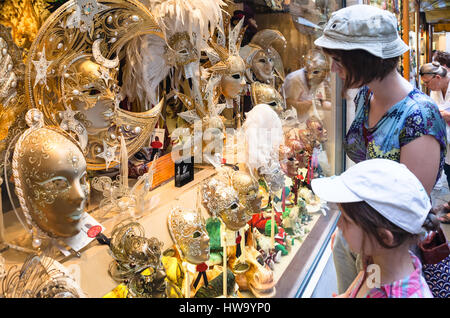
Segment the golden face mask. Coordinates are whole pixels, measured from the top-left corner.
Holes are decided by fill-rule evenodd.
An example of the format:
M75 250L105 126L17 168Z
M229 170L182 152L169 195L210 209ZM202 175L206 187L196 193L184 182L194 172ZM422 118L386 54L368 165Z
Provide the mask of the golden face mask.
M236 97L241 94L244 87L246 83L244 74L245 70L245 64L241 57L231 55L225 63L227 67L226 73L222 76L220 87L221 85L221 90L226 99L232 99Z
M274 64L271 58L265 51L261 50L257 52L252 60L251 68L257 80L266 83L273 79L274 75L273 73L274 69Z
M69 2L54 12L46 21L38 33L29 51L25 80L26 91L30 106L40 109L43 113L47 124L57 126L76 134L86 154L87 166L89 170L101 170L119 164L119 136L123 136L130 157L142 147L153 131L162 108L162 102L149 110L138 112L127 111L119 107L123 98L118 85L119 61L131 40L141 35L151 34L161 39L165 38L156 21L148 9L137 0L118 0L104 1L85 0Z
M266 104L272 107L273 110L280 116L285 107L284 101L282 97L273 86L266 84L258 82L251 83L251 93L252 101L254 105L262 104Z
M86 161L80 148L61 130L49 127L43 127L42 114L34 109L27 114L28 122L33 128L28 129L19 139L14 150L13 163L14 180L22 209L30 226L35 226L46 234L52 237L71 237L77 234L80 230L78 226L89 192L89 186L86 180ZM31 120L41 120L40 123L31 124Z
M180 207L176 207L169 213L168 220L168 225L171 236L177 248L184 259L188 262L194 264L199 264L205 262L209 259L210 248L209 243L209 237L206 229L206 225L205 221L198 211L190 210L184 210Z
M202 203L209 213L215 217L219 217L224 223L229 230L236 231L244 227L250 218L245 211L246 209L239 201L239 196L237 191L231 186L229 186L223 182L213 178L202 187Z
M317 86L324 81L328 74L329 70L329 64L326 58L321 52L316 50L313 50L307 54L305 64L305 74L308 81L309 85L313 87Z
M262 195L259 191L259 185L257 181L249 174L243 171L234 171L231 176L231 182L234 188L238 193L240 202L245 208L245 210L248 215L252 215L256 213L260 213L262 201Z
M182 66L186 65L197 60L198 55L195 49L190 40L189 34L186 32L178 32L171 36L168 41L168 46L166 46L166 58L169 65L173 65Z

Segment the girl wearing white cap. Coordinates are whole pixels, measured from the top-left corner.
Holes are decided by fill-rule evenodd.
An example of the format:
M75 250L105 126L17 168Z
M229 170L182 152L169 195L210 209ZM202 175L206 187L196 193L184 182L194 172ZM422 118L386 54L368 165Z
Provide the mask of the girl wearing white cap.
M446 149L446 131L445 124L435 103L425 94L416 89L396 71L400 56L410 48L402 41L397 32L397 19L392 13L367 5L354 5L334 12L324 29L323 35L313 42L332 58L332 69L344 82L344 90L351 88L361 88L355 98L356 110L355 118L344 140L344 148L350 159L357 163L372 158L384 158L403 163L415 174L429 194L439 178L443 168ZM356 264L356 255L352 254L339 231L335 241L333 253L338 281L339 292L345 291L359 270ZM379 171L384 176L385 172Z
M338 203L342 214L339 219L338 226L353 252L357 253L362 256L363 268L346 292L342 293L339 297L360 298L433 298L432 294L422 274L421 262L409 249L417 240L420 233L430 230L435 230L439 223L430 213L431 207L430 199L422 184L413 173L409 171L405 165L386 159L371 159L359 163L353 166L339 176L325 178L313 179L311 185L315 194L325 201ZM383 176L379 171L384 171Z

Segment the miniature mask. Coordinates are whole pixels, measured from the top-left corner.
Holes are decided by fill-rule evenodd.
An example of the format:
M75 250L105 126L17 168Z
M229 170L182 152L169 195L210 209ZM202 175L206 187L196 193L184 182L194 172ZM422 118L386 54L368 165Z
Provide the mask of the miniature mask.
M26 131L19 139L14 150L13 163L14 180L22 209L30 226L34 225L48 235L54 237L71 237L77 234L80 230L78 226L89 192L89 186L86 179L86 162L80 147L66 134L61 130L49 127L43 127L43 116L38 110L32 109L27 114L27 121L31 128Z
M207 261L209 258L210 248L209 241L209 237L207 233L205 221L198 211L190 210L184 210L179 207L173 208L168 217L168 225L171 236L181 255L187 262L194 264L200 264Z
M244 211L246 210L244 206L240 204L238 192L231 186L229 186L223 182L213 178L203 186L202 193L202 203L209 213L220 218L229 230L236 231L244 227L251 217Z
M297 175L299 168L304 168L308 166L310 156L312 152L300 137L302 130L296 128L292 128L285 131L285 142L280 147L279 151L280 165L284 173L291 178Z
M326 142L328 139L328 133L323 124L320 120L315 117L310 117L306 122L307 129L311 132L313 140L315 140L315 146L318 146L322 143Z
M128 297L164 297L166 286L164 279L166 276L161 260L161 249L164 244L155 238L146 238L142 225L131 219L126 219L115 226L111 234L110 247L110 252L114 259L109 268L109 273L114 280L121 282L128 281L128 287L130 292Z

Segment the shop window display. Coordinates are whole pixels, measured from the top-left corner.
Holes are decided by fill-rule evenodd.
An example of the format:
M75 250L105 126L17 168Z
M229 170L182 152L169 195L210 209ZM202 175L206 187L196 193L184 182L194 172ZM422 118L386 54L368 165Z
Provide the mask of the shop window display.
M15 5L5 0L0 20L1 76L9 80L0 84L1 148L5 175L2 190L15 208L15 213L6 208L0 238L6 247L2 253L6 268L11 266L10 253L24 254L22 264L30 264L26 252L51 259L65 266L80 266L81 273L77 288L84 291L63 294L78 297L293 297L295 292L286 290L287 281L297 280L296 290L310 268L304 264L295 275L291 269L301 261L314 257L310 233L322 233L315 244L323 244L337 216L310 189L311 180L339 172L341 161L338 149L340 113L332 104L341 98L335 94L337 80L329 73L329 61L313 44L332 12L339 8L339 3L315 1L224 1L72 0L48 5L24 1L22 10L34 12L40 19L29 20L36 30L20 34L20 21L14 20ZM176 189L170 176L154 187L154 177L172 170L179 161L194 160L194 180ZM157 130L164 131L157 156L150 155L152 135ZM97 283L85 276L87 272L96 273ZM89 260L101 256L102 260L94 265ZM33 297L54 296L37 292ZM0 295L12 295L9 287ZM80 243L80 232L86 237Z

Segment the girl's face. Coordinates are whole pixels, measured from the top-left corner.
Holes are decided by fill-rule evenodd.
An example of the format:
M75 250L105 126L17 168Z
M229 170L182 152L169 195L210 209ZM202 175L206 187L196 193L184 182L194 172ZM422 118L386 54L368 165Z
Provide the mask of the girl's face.
M361 227L359 226L346 214L341 205L339 205L341 215L338 221L337 226L341 230L344 237L349 246L349 247L352 252L360 254L364 251L364 255L368 256L372 255L373 249L371 242L368 235L364 233Z

